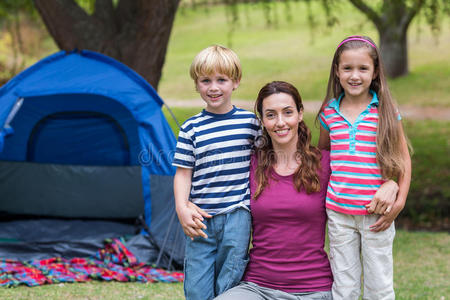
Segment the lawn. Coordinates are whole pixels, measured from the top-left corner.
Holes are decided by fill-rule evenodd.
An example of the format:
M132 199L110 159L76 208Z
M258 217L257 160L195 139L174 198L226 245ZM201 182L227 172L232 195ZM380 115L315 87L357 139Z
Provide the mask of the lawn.
M445 233L410 232L398 230L396 239L394 243L394 261L395 287L397 299L443 300L448 299L450 292L448 281L450 274L450 235ZM143 299L160 300L184 299L182 283L173 284L157 283L153 284L106 282L91 282L89 283L59 284L29 288L24 286L13 288L0 288L0 299L9 299L13 300L26 299L63 299L67 300L84 299L94 300L101 299Z

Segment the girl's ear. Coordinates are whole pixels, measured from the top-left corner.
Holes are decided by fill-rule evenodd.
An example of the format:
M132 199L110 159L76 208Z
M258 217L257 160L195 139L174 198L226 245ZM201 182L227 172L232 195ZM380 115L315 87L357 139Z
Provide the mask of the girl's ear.
M336 63L334 66L335 75L338 79L339 77L338 70L338 66Z
M379 73L379 69L375 69L373 73L373 75L372 80L376 79L378 77Z

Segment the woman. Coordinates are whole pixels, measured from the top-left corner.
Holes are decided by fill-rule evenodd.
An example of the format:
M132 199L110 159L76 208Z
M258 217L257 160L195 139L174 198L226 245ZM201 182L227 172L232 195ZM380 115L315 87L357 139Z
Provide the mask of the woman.
M303 120L303 107L300 95L294 86L285 82L275 81L265 85L260 91L254 108L260 118L263 128L263 136L259 141L251 160L250 184L251 190L251 204L253 235L253 247L250 251L250 259L244 276L240 284L217 297L218 300L237 299L331 299L332 275L328 258L324 249L326 214L324 203L330 170L329 165L329 152L320 150L310 144L311 134Z

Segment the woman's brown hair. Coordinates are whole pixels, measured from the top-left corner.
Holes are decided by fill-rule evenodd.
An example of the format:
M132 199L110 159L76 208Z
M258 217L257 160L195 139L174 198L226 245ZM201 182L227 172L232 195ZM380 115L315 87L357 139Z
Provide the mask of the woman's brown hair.
M321 188L320 179L318 172L320 168L321 153L318 148L311 145L311 134L309 129L303 120L299 123L298 130L297 155L300 160L300 165L294 173L294 183L296 190L300 192L302 188L309 194L314 192L318 192ZM257 159L257 165L255 175L257 182L257 189L253 196L256 200L268 184L268 178L276 161L276 157L271 140L266 129L263 127L263 135L258 140L255 147ZM298 112L304 111L301 97L298 91L292 84L281 81L274 81L265 85L259 92L254 108L255 113L262 121L263 115L263 101L272 94L284 93L290 95L294 101Z
M371 81L370 89L375 91L379 100L378 111L379 118L377 130L376 146L377 148L376 158L384 178L391 178L397 176L405 171L406 163L402 153L401 142L403 132L398 117L398 111L394 100L391 95L387 83L384 68L378 48L370 38L365 36L352 36L343 40L339 45L335 52L332 63L328 83L326 95L316 119L317 120L320 114L328 104L331 99L337 99L344 91L340 83L337 73L339 65L339 60L342 53L347 50L365 48L373 61L376 77ZM409 149L412 151L410 144L408 143ZM409 140L404 136L407 141Z

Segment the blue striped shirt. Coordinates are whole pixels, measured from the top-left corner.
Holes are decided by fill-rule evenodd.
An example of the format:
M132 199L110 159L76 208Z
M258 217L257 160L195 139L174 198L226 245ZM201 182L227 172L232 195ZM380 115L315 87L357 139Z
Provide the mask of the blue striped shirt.
M187 120L181 127L173 162L174 166L193 169L192 182L189 200L212 215L226 213L238 207L250 207L249 175L250 155L254 140L258 136L260 128L259 123L254 114L245 110L234 107L231 111L225 114L214 114L205 110Z

